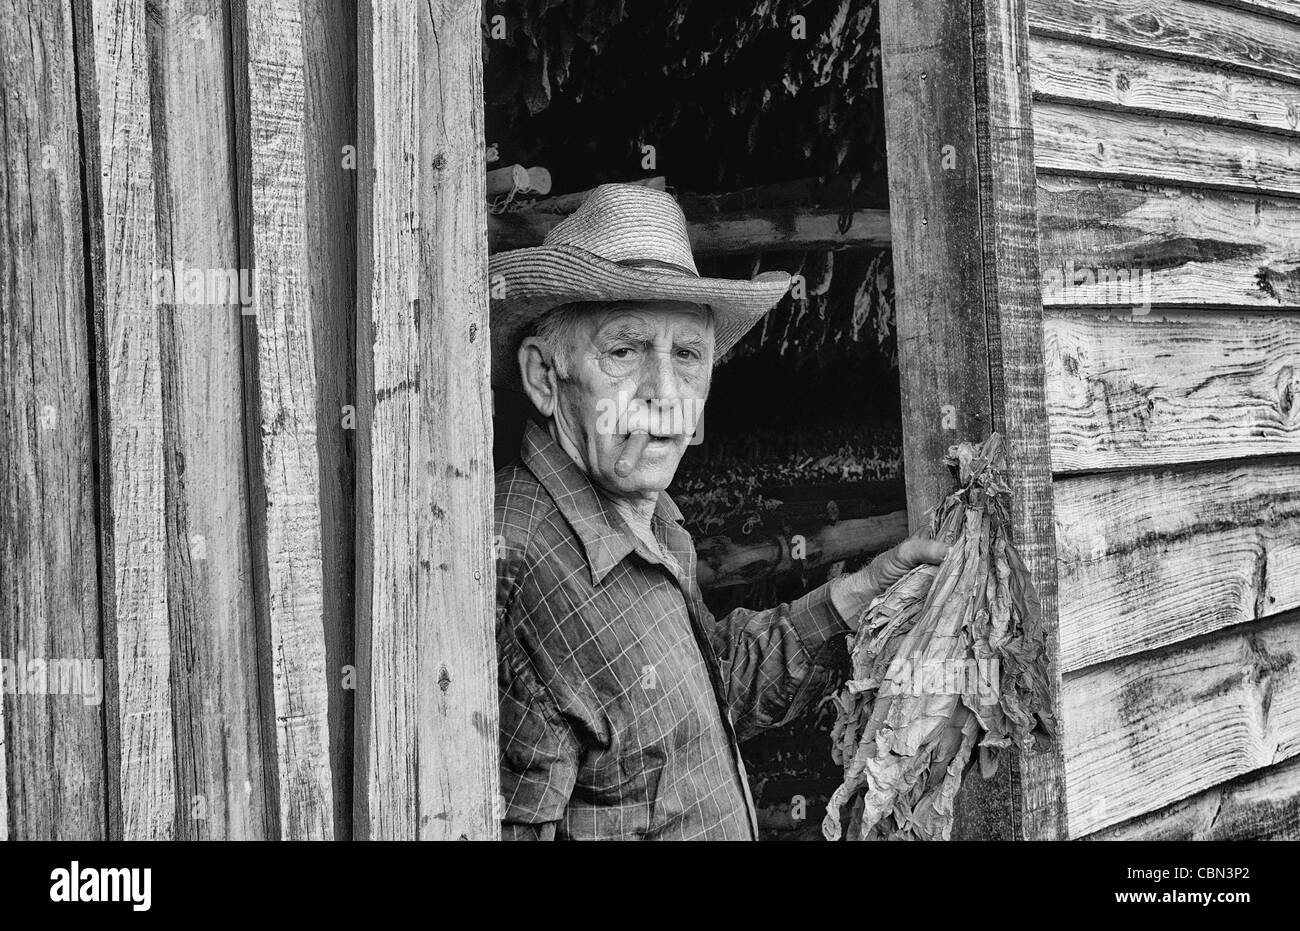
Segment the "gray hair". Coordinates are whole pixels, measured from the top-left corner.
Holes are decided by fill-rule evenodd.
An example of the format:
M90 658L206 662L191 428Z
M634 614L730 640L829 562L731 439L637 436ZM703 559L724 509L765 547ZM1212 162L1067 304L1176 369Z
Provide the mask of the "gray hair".
M550 351L558 375L562 378L568 378L571 355L574 351L581 318L587 314L617 310L629 303L625 301L590 301L570 303L558 306L539 318L528 331L527 336L535 338L547 346ZM706 305L701 305L712 325L714 312Z

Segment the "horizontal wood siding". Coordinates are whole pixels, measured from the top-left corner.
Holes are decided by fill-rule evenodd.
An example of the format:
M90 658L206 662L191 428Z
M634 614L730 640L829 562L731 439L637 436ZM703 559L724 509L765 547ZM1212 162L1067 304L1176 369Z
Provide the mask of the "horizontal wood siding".
M1300 751L1300 620L1294 618L1185 642L1160 653L1096 667L1066 677L1064 687L1067 804L1071 835L1076 837L1165 806L1227 780L1285 761Z
M1074 477L1054 483L1060 564L1062 663L1067 672L1170 644L1186 638L1280 612L1300 605L1300 461L1245 460L1221 465Z
M1288 768L1274 770L1300 750L1300 709L1293 661L1300 620L1284 613L1300 606L1300 19L1295 4L1278 0L1029 0L1044 305L1044 349L1060 579L1061 662L1065 675L1066 791L1070 836L1285 836L1291 829L1263 824L1266 811L1286 819ZM1239 789L1254 780L1261 802Z
M1274 315L1216 312L1119 317L1088 312L1051 311L1045 320L1045 361L1052 434L1052 463L1056 473L1134 468L1187 462L1300 453L1300 314Z

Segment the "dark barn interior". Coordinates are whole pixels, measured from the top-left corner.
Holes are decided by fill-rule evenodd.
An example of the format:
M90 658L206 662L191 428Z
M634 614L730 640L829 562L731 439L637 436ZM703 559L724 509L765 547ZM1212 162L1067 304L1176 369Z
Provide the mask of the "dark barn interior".
M791 294L718 366L705 417L704 441L687 453L671 490L696 540L705 597L718 617L740 605L761 609L795 597L837 573L856 568L906 533L891 259L887 244L805 249L794 233L805 215L832 213L841 234L865 211L887 210L878 20L872 0L849 0L833 5L787 0L774 2L550 3L530 2L503 42L489 43L485 66L487 138L501 165L542 166L550 172L556 198L613 181L661 184L677 196L690 221L752 213L778 221L758 228L750 242L713 249L706 234L694 237L700 273L744 278L772 268L801 276ZM744 749L765 838L818 837L825 802L840 776L829 754L830 714L817 713L749 742ZM495 399L497 465L515 456L527 401L498 393ZM549 208L544 199L511 193L492 208L498 230Z

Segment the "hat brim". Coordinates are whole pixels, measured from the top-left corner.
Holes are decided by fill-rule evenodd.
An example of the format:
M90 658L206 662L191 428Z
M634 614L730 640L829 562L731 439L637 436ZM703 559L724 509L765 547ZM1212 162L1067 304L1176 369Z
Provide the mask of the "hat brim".
M704 278L665 269L623 266L572 246L544 246L508 251L492 257L489 264L491 304L492 382L495 387L520 387L516 352L527 328L548 311L567 303L597 301L678 301L708 305L714 314L716 360L724 355L788 292L792 278L785 272L765 272L751 280Z

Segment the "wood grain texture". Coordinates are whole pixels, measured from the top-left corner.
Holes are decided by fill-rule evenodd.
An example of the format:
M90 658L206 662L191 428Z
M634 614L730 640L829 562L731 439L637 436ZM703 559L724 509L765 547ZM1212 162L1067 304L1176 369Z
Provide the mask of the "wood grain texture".
M1057 547L1060 557L1062 667L1070 671L1170 644L1300 606L1300 460L1291 458L1252 460L1198 467L1072 477L1055 482Z
M72 20L65 4L0 3L0 145L3 149L0 189L4 228L0 241L0 514L0 655L14 664L24 694L4 692L7 834L14 839L104 839L107 832L103 712L94 695L95 670L103 671L100 626L88 294L85 272L82 187Z
M1300 308L1300 201L1234 193L1042 174L1037 178L1044 304L1054 305L1101 305L1126 309L1141 301L1157 306L1236 306L1252 308Z
M1052 432L1052 464L1056 473L1116 469L1300 452L1300 316L1252 315L1207 312L1175 316L1160 314L1125 318L1088 312L1053 311L1047 317L1045 361Z
M185 0L149 8L159 265L185 286L161 302L160 320L170 628L172 639L172 703L176 738L177 836L183 839L261 839L275 836L276 825L273 755L262 732L262 707L269 703L258 674L258 647L247 469L245 459L241 295L228 287L240 272L232 133L232 78L228 6L221 0Z
M1300 24L1300 0L1207 0L1211 3L1257 13L1278 18L1288 22Z
M1161 652L1091 669L1066 678L1063 698L1069 725L1066 734L1066 767L1070 834L1078 837L1157 809L1235 777L1278 764L1300 753L1300 621L1292 618L1272 623L1254 624L1210 638L1201 638Z
M688 230L694 255L701 256L749 253L769 250L862 248L888 246L891 240L889 211L864 208L854 211L849 228L841 233L840 224L843 211L828 208L805 207L801 208L760 208L716 214L688 216ZM489 217L489 251L497 252L540 245L547 233L564 219L563 215L546 212L521 212Z
M880 5L886 130L898 328L898 345L903 414L904 460L910 525L914 529L929 521L926 513L954 489L954 479L942 462L951 443L985 438L990 431L989 377L981 238L979 152L976 139L973 34L967 7L938 1L891 0Z
M1300 840L1300 756L1287 761L1213 787L1164 808L1091 834L1085 840L1151 841Z
M1300 83L1300 24L1245 11L1243 2L1239 7L1188 0L1171 3L1160 0L1028 0L1029 18L1032 30L1037 34L1074 39L1114 48L1156 53L1163 56L1249 72L1272 78Z
M987 332L993 426L1007 442L1013 540L1029 568L1038 598L1049 662L1048 675L1055 719L1067 727L1061 716L1057 621L1057 561L1053 528L1052 476L1043 365L1043 314L1040 296L1036 189L1027 18L1023 0L975 0L976 93ZM1017 756L1015 836L1036 840L1062 839L1066 832L1062 750L1059 741L1043 752Z
M1300 196L1300 138L1280 136L1253 131L1040 101L1034 107L1035 156L1039 171L1165 183L1288 196Z
M1218 124L1295 135L1300 133L1300 85L1246 73L1228 71L1202 63L1175 61L1145 54L1098 47L1050 37L1035 37L1031 43L1033 92L1037 100L1074 103L1159 116L1208 121Z
M97 0L77 7L84 124L91 267L94 276L96 364L100 396L98 406L105 647L111 664L108 728L111 837L163 841L174 836L176 802L168 620L160 350L153 275L157 257L146 11L142 0Z
M419 5L363 1L358 33L359 69L360 185L358 355L358 656L356 838L495 838L499 833L499 743L495 681L494 572L491 556L492 475L480 5L468 0Z
M330 755L329 690L339 679L326 671L326 627L338 620L325 616L318 415L318 363L313 332L325 326L329 308L314 277L322 264L309 258L307 190L313 179L306 152L308 60L315 50L307 47L303 0L236 3L236 31L244 30L248 89L248 153L245 168L251 196L245 262L258 272L253 296L256 384L252 387L255 419L250 457L260 457L254 468L253 485L264 497L254 525L259 537L255 550L265 562L265 611L269 643L273 706L261 712L273 714L281 839L326 840L334 838L334 795Z

